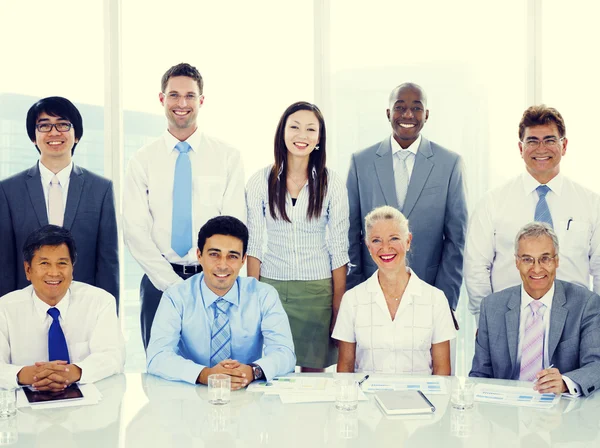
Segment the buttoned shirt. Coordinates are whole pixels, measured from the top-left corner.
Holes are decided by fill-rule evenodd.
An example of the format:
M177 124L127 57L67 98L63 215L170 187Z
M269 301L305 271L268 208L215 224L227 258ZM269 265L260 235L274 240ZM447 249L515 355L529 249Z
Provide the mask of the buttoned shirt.
M309 200L308 181L300 191L294 207L289 192L286 193L286 211L291 222L280 219L273 219L269 211L268 178L272 166L268 166L254 174L248 182L246 192L248 211L249 241L247 254L261 260L261 275L267 278L278 280L301 280L306 281L332 278L332 271L349 263L348 248L349 212L347 189L341 179L332 171L328 169L328 188L324 199L320 218L307 219Z
M102 289L79 282L72 282L67 293L55 307L60 311L59 321L67 343L71 363L77 365L82 371L80 383L90 383L123 371L125 359L125 345L116 312L114 297ZM36 362L48 361L48 331L53 319L47 313L50 306L38 298L32 285L23 289L7 294L0 299L0 387L18 387L17 374L23 367L32 365Z
M49 210L49 191L51 182L55 174L46 167L45 167L41 161L38 161L39 170L43 189L47 213ZM68 166L64 168L56 174L62 189L63 209L65 211L67 200L69 183L73 165L72 161ZM50 219L49 214L48 217Z
M346 292L343 297L332 338L356 344L355 370L360 371L382 373L431 374L433 370L431 345L456 338L456 333L447 300L443 292L419 279L409 268L410 277L394 319L391 318L384 294L379 283L377 270L369 279Z
M169 263L185 265L198 265L195 243L185 256L181 257L171 248L171 234L173 199L174 171L179 152L174 146L180 141L167 131L161 137L137 151L130 159L124 183L123 208L123 225L125 242L133 256L141 266L155 287L163 291L169 286L183 281L173 270ZM197 241L198 230L211 218L220 215L230 215L245 221L244 175L242 162L239 152L230 146L197 130L186 141L190 146L189 156L192 168L192 241Z
M397 152L402 151L409 151L410 155L404 160L408 174L408 181L410 182L411 177L415 162L416 155L423 136L419 135L414 142L405 149L400 146L398 142L394 138L393 133L390 138L392 154L393 166L395 173L400 169L398 165L401 161L398 157L395 156Z
M518 231L526 224L534 220L535 208L539 199L536 189L540 184L528 173L523 173L504 185L487 193L477 206L470 221L465 249L464 276L469 298L469 309L478 323L481 300L492 293L521 283L519 272L515 267L514 242ZM556 271L558 279L590 288L590 275L593 276L593 289L597 294L600 290L600 196L559 174L547 184L550 189L546 197L558 238L560 267Z
M214 302L220 298L207 287L204 281L204 273L200 273L181 283L170 288L163 294L152 326L150 342L147 351L147 369L149 373L171 380L188 382L194 384L203 368L210 367L211 345L211 326L215 316ZM267 380L294 370L296 360L289 322L276 290L272 286L262 283L251 277L238 277L232 287L223 297L230 305L227 312L231 331L231 358L245 364L256 363L261 367Z

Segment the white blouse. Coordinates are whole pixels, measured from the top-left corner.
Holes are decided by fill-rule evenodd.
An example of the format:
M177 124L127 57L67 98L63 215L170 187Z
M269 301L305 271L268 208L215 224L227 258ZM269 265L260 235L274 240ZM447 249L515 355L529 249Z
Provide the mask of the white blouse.
M442 291L424 282L412 270L407 269L411 276L393 321L390 315L383 292L379 284L377 270L369 279L346 292L343 298L332 337L341 341L356 343L355 371L381 373L432 374L431 345L456 338L456 332L446 297Z

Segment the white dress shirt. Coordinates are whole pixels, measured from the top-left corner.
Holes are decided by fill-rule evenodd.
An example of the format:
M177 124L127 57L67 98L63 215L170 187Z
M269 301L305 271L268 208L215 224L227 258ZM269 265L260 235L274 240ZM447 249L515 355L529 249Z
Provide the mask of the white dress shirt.
M469 309L478 323L481 300L490 294L521 283L519 272L515 267L514 240L519 230L526 224L533 221L538 198L536 188L540 185L529 173L523 173L504 185L487 193L477 206L470 221L465 247L464 276L469 298ZM590 275L593 275L593 290L600 293L600 196L559 174L547 184L550 189L546 197L559 243L559 266L556 278L590 288Z
M555 288L554 283L549 291L538 300L547 307L542 317L545 330L544 334L543 355L543 368L546 369L550 367L550 363L548 347L551 311ZM527 316L531 314L531 309L528 305L535 299L530 296L522 285L521 290L520 318L519 329L519 334L517 354L517 363L520 367L522 356L522 341L524 341ZM580 386L567 377L562 374L562 377L569 390L569 394L580 395Z
M369 279L344 293L332 338L342 341L356 343L355 371L386 373L421 374L430 375L433 371L431 352L431 345L456 338L456 332L447 299L442 291L424 282L408 267L411 274L394 319L392 320L383 292L379 283L377 270Z
M295 280L308 281L332 278L332 271L349 263L348 248L349 214L348 195L343 181L332 171L328 169L328 187L323 203L321 215L316 219L307 219L307 212L309 200L308 181L300 191L295 206L292 205L290 193L286 193L286 211L291 222L280 219L274 220L270 214L268 194L268 178L272 165L260 170L251 177L247 186L248 221L249 233L248 255L261 260L261 275L267 278L277 280Z
M392 134L390 138L392 154L393 165L394 173L398 172L399 169L398 164L402 162L394 155L399 151L409 151L411 154L406 158L404 162L406 166L408 174L408 182L410 182L411 177L415 162L416 155L422 139L422 137L420 134L414 142L410 146L405 149L401 147Z
M181 258L171 247L171 238L174 174L176 161L179 153L174 147L180 141L167 131L161 137L137 151L130 159L124 183L123 208L124 240L127 246L156 288L163 291L172 285L183 281L173 270L169 263L185 265L197 265L196 244ZM192 169L192 242L196 242L199 230L210 219L219 215L231 215L245 222L246 210L244 194L245 180L240 152L230 146L198 130L185 141L192 147L189 153Z
M66 296L55 306L60 312L59 320L67 343L71 363L77 365L82 371L80 383L90 383L123 371L125 359L125 345L116 312L114 297L102 289L79 282L72 282ZM0 387L18 387L17 374L23 367L48 360L48 331L53 319L47 313L50 306L37 297L32 285L10 293L0 298Z
M46 167L45 167L41 161L38 161L39 170L43 189L47 213L49 210L49 191L51 182L55 174ZM63 210L66 210L69 183L73 165L72 161L68 166L64 168L56 174L62 189L63 206Z

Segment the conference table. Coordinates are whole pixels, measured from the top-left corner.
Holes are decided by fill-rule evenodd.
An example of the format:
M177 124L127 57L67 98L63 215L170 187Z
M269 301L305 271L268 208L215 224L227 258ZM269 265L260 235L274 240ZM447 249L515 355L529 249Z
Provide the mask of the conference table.
M207 403L207 386L166 381L148 374L132 373L113 376L95 384L104 397L98 404L57 409L18 408L16 417L0 420L0 445L10 444L16 447L126 447L130 448L175 447L283 447L287 448L344 447L489 447L600 447L600 394L572 400L563 398L552 408L546 410L476 402L472 410L460 411L452 408L449 394L428 396L437 409L433 416L384 416L371 394L366 394L368 400L359 402L357 411L341 412L331 402L283 404L278 396L250 392L243 390L232 392L230 404L218 406ZM496 384L505 385L517 383L497 380L476 380ZM458 377L446 378L449 391Z

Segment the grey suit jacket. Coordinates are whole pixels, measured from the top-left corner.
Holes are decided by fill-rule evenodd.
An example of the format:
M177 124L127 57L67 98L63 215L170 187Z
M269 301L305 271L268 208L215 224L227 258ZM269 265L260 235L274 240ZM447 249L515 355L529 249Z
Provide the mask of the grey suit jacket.
M118 307L119 291L118 239L112 182L74 164L70 179L63 226L70 231L75 241L78 256L74 269L74 280L100 287L115 296ZM22 247L28 235L40 227L48 224L48 217L39 168L37 162L33 167L0 182L0 296L28 285L23 266Z
M423 138L417 152L404 206L402 212L408 219L413 238L408 258L409 265L420 278L444 292L452 309L456 309L462 281L463 253L468 216L466 202L462 159L459 155ZM389 137L383 141L352 155L347 183L350 211L349 249L350 267L347 282L348 290L369 278L378 269L369 254L364 241L365 232L364 217L377 206L388 205L399 208L396 193L391 146Z
M552 303L548 341L548 356L551 364L562 373L581 386L581 392L587 396L600 387L600 296L587 289L572 283L556 280L554 296ZM520 366L517 362L521 296L521 285L492 294L484 299L482 303L474 357L470 376L518 380L520 373Z

